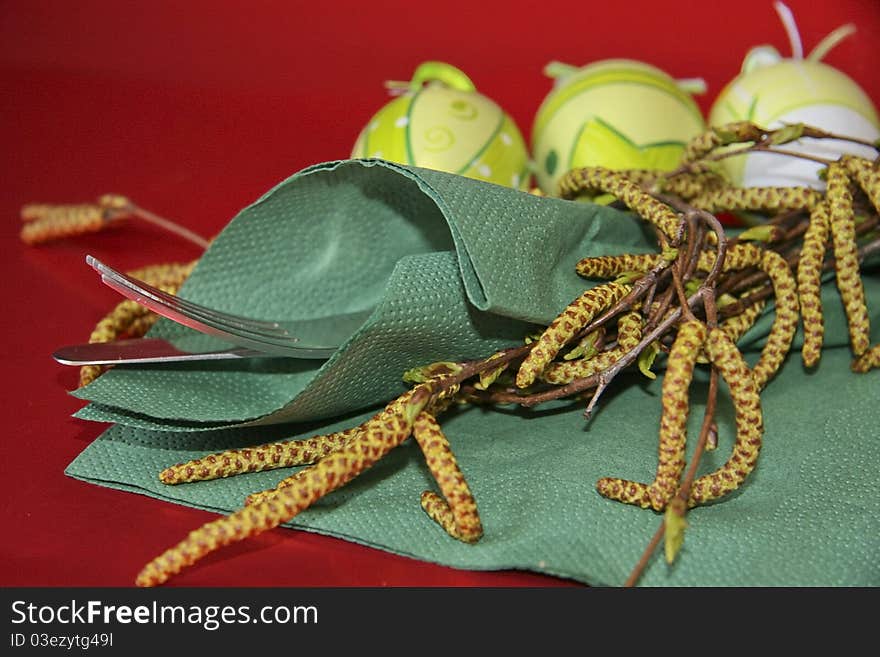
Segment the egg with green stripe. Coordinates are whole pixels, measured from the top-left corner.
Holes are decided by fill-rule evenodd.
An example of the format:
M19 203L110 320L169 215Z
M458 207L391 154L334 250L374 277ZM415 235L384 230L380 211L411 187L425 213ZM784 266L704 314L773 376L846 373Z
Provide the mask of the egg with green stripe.
M417 68L410 83L388 83L390 88L401 92L376 113L359 134L351 154L352 158L375 158L449 172L523 190L528 189L530 182L529 157L525 140L512 118L493 101L477 91L468 77L458 69L442 62L426 62Z
M690 85L677 81L658 68L636 60L613 59L597 62L581 68L553 62L545 68L545 73L557 81L539 108L532 128L532 150L538 184L546 194L556 195L560 178L571 169L592 166L601 166L617 170L635 168L641 169L672 170L678 165L687 141L705 131L705 120L688 89L700 89L700 81L693 81Z

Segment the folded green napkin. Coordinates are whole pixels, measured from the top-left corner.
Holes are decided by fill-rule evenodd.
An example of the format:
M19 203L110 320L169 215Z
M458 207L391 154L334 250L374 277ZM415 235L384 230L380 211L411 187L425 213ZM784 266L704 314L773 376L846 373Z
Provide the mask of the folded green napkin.
M515 568L559 575L594 585L622 585L660 521L660 515L601 498L592 486L599 477L613 475L649 481L656 463L660 384L634 374L617 380L589 425L582 418L583 403L560 402L530 411L468 407L440 418L478 503L486 534L476 545L465 545L447 536L419 507L419 493L435 487L416 443L408 441L350 484L323 499L294 519L293 526L448 566L484 570ZM880 586L880 442L877 437L879 372L857 375L849 372L849 350L840 347L827 350L817 371L807 375L794 357L764 391L765 443L757 469L738 492L718 503L692 510L683 550L673 567L666 564L659 549L640 583L650 586ZM186 433L147 431L117 424L92 443L68 468L67 474L90 482L218 512L236 510L248 493L274 486L289 470L249 474L222 480L169 487L158 482L156 474L166 466L220 449L355 426L367 413L323 425L283 426ZM720 408L720 446L704 456L703 472L719 465L730 454L733 426L726 397ZM702 395L695 395L690 433L696 435ZM875 309L880 303L880 285L871 286Z
M331 417L369 407L403 392L402 371L435 360L475 358L516 343L538 323L546 323L591 284L575 275L574 264L582 257L610 252L643 251L652 249L641 222L624 213L605 207L544 198L450 174L374 161L355 160L316 165L284 181L234 218L209 248L179 294L194 301L243 315L284 320L296 335L302 323L326 319L326 331L343 344L329 361L270 359L132 368L117 367L73 395L94 402L76 414L81 418L162 429L190 430L255 422L306 421ZM364 324L339 335L337 314L373 310ZM176 338L192 331L163 319L150 335Z
M115 369L83 391L93 401L78 416L117 422L70 463L67 474L90 482L223 513L239 508L248 493L271 487L290 471L266 472L174 487L159 484L157 473L166 466L222 449L326 432L359 424L380 402L402 391L401 371L433 360L486 355L498 346L515 343L535 323L545 323L589 284L572 274L575 261L586 255L649 249L651 245L634 219L610 209L535 197L449 175L379 163L345 162L319 165L287 180L234 219L205 256L182 292L193 299L244 313L304 321L329 313L376 309L327 364L260 360L237 365ZM560 575L595 585L622 585L661 520L658 514L603 499L593 485L603 475L650 481L656 466L661 382L626 373L613 382L589 424L582 419L583 402L561 401L533 409L463 407L440 418L477 500L486 533L476 545L465 545L449 537L420 510L418 494L434 485L417 446L410 440L361 476L295 518L291 525L441 564L472 569L517 568ZM666 565L659 550L641 581L647 585L880 585L880 501L878 373L852 374L840 299L832 284L823 289L828 346L816 371L805 372L795 351L762 394L766 432L758 467L738 492L720 502L691 511L685 545L675 566ZM733 433L732 408L724 395L719 408L720 447L704 456L702 471L712 470L729 457ZM741 343L750 363L755 363L772 317L769 312ZM880 279L876 271L864 277L873 326L880 324ZM694 386L691 435L695 437L706 386ZM156 332L180 330L163 321ZM382 221L396 229L382 234Z

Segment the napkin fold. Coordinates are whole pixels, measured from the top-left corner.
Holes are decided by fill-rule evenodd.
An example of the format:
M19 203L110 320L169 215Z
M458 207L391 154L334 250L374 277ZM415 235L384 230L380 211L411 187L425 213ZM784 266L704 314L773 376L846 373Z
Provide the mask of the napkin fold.
M234 313L286 322L297 335L297 323L325 320L333 332L337 314L373 311L351 334L338 336L341 348L326 362L289 359L270 359L116 368L72 394L90 402L76 417L168 430L191 430L253 423L296 422L328 418L379 403L404 391L401 373L414 366L440 360L477 358L518 342L538 324L547 324L564 306L592 284L575 275L574 265L580 258L600 253L646 251L652 248L642 222L628 214L602 206L544 198L451 174L373 160L352 160L314 165L281 183L235 217L210 246L179 293L188 299ZM162 319L149 334L174 339L191 330Z
M180 293L195 300L245 314L304 321L341 312L374 311L326 363L261 359L240 364L113 369L80 393L92 402L77 415L116 422L73 461L65 473L84 481L223 513L239 508L248 493L272 487L292 470L271 471L194 484L164 486L156 476L166 466L223 449L323 433L359 424L383 401L403 391L402 370L435 360L481 356L519 340L532 325L546 323L589 284L573 274L575 261L587 255L652 249L637 220L611 209L532 196L455 176L372 161L347 161L318 165L291 177L237 216L212 245ZM469 546L450 538L423 513L418 500L422 490L436 488L417 445L409 440L351 483L321 500L288 524L432 562L469 569L517 568L567 577L593 585L622 585L661 521L661 515L601 498L593 486L602 475L649 481L656 467L661 383L625 372L609 388L589 424L582 417L583 402L563 400L533 409L462 407L440 418L477 501L486 535ZM814 371L805 371L795 350L762 394L766 435L758 466L739 491L714 504L692 510L683 550L672 567L657 552L640 583L651 586L880 586L879 372L852 374L841 300L832 284L823 288L827 338L822 360ZM720 447L702 458L701 473L715 469L729 457L735 432L732 409L723 385L718 415ZM750 364L756 363L772 316L769 312L740 343ZM705 400L706 367L697 371L689 429L694 443ZM880 280L875 269L864 276L872 324L880 325ZM156 334L183 330L169 322L159 322Z

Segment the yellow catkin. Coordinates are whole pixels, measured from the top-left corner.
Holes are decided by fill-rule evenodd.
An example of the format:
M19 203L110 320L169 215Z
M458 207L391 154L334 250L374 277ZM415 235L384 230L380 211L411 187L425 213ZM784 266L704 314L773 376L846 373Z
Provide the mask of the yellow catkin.
M657 170L645 169L615 169L616 173L637 184L643 186L647 186L653 184L661 173Z
M863 158L852 156L843 156L840 161L850 176L859 186L868 197L877 212L880 212L880 169L876 163Z
M97 324L88 338L89 343L107 342L123 337L141 337L155 320L155 315L142 306L131 300L124 300L118 304L104 317ZM80 368L79 377L79 387L85 386L97 379L107 368L96 365L87 365Z
M707 327L703 322L692 320L681 324L670 352L666 369L663 377L661 401L662 408L659 435L658 464L654 481L650 484L609 477L600 479L596 485L598 492L608 498L656 510L662 510L677 491L685 463L686 434L689 411L689 390L697 357L702 350L707 337Z
M85 365L80 367L79 376L79 381L78 386L83 387L91 383L99 377L106 369L100 365Z
M20 213L21 221L26 222L47 218L55 207L55 205L39 203L34 203L32 204L27 204L21 207Z
M385 420L395 413L399 412L399 408L407 402L413 390L399 398L395 405L389 405L371 418L357 427L341 432L343 439L336 448L331 446L322 454L313 460L317 462L343 445L358 440L368 424ZM258 504L274 494L280 489L294 485L299 485L307 475L307 471L300 471L279 481L274 488L253 493L246 498L245 505ZM427 410L436 415L446 409L451 403L458 389L458 385L450 387L430 404Z
M762 313L766 305L766 300L760 300L748 306L739 314L732 316L721 322L719 328L727 334L734 343L738 342L754 324ZM750 293L745 293L741 298L747 297Z
M655 170L637 169L626 169L617 171L622 176L642 187L646 191L652 193L664 193L673 194L686 200L726 185L725 179L712 171L689 172L672 174Z
M93 330L88 341L92 343L112 341L124 336L128 338L142 337L158 319L158 315L133 301L126 299L115 306L113 310L100 320ZM168 293L174 294L190 274L197 261L185 263L165 263L148 266L128 273ZM80 368L79 387L85 386L97 379L107 368L103 366L93 365L86 365Z
M422 450L428 467L440 489L441 495L431 491L424 491L421 496L421 505L425 512L449 534L455 538L468 543L475 542L482 536L483 528L478 514L476 502L464 477L448 442L434 416L423 410L417 417L413 426L413 436Z
M305 439L297 439L268 443L250 448L226 450L168 467L160 473L159 478L162 483L171 485L224 478L241 474L314 463L340 447L360 431L360 427L327 434L318 435Z
M569 341L599 313L615 304L629 292L630 286L611 282L593 287L585 292L573 302L546 328L522 363L517 373L516 382L517 387L524 388L532 384L545 368L556 356L564 345Z
M646 192L636 183L628 179L624 174L600 167L592 167L570 170L559 182L560 196L564 198L574 198L581 194L595 194L606 193L611 194L646 220L655 226L671 239L676 236L680 222L679 217L675 211Z
M852 371L858 373L864 373L872 369L880 367L880 344L877 344L863 353L863 354L854 360L851 366Z
M198 560L222 547L264 532L290 520L328 493L346 484L408 438L412 431L413 422L429 401L431 392L430 384L422 384L388 405L396 411L367 424L359 438L348 443L307 469L298 485L283 488L261 503L247 506L231 514L208 523L193 531L182 541L164 552L145 566L135 579L138 586L153 586L161 584Z
M753 369L753 375L759 390L764 388L769 380L775 375L789 351L797 328L799 317L799 308L796 281L785 259L775 251L766 250L762 260L761 267L771 280L774 290L775 317L758 362Z
M728 386L734 406L736 423L736 438L731 456L725 464L715 471L693 481L687 505L692 507L721 497L737 489L755 467L762 443L763 429L763 420L758 388L748 366L732 340L720 329L711 329L705 348L714 366Z
M703 194L691 200L692 205L709 212L714 213L729 211L750 211L774 213L791 210L810 210L823 201L821 193L810 188L794 187L762 187L740 188L729 187Z
M811 213L808 227L803 239L803 244L797 267L797 285L799 304L803 326L804 336L801 354L803 363L807 367L814 367L820 359L824 336L824 321L821 298L821 278L830 228L828 206L826 202L816 206Z
M110 329L105 325L99 325L91 335L89 342L105 342L122 338L130 339L143 337L159 318L156 314L148 311L142 314L133 315L128 318L127 323L122 323L117 327ZM96 365L85 365L80 367L80 378L79 383L80 387L87 385L96 379L106 370L108 366Z
M176 294L179 288L190 274L198 261L194 260L183 263L160 263L127 272L130 276L140 279L149 284L172 294Z
M857 358L869 348L870 324L862 280L860 275L853 209L853 198L849 188L849 180L844 166L839 163L833 163L828 167L827 184L827 200L829 207L829 218L835 264L837 286L843 303L848 326L851 348Z
M730 123L722 126L715 127L693 138L687 143L682 159L682 163L693 163L703 158L719 147L735 143L753 142L761 139L767 133L750 122L744 121Z
M601 352L590 358L582 358L561 362L550 363L541 375L541 379L551 384L566 384L576 379L591 376L610 367L623 356L637 346L641 339L643 319L640 313L634 311L623 314L619 319L617 326L618 330L617 345L609 350Z
M681 174L659 179L652 188L660 192L676 195L685 200L689 200L704 194L708 194L714 191L722 189L728 186L723 177L709 171L689 174Z
M57 206L46 209L40 205L35 213L34 206L27 209L23 208L22 213L23 218L27 217L20 231L20 239L26 244L35 245L63 238L101 230L107 222L107 215L104 209L97 205L89 204Z
M119 212L129 212L134 209L134 206L128 198L118 194L111 194L103 194L98 200L98 205L107 210Z
M398 412L402 405L406 404L413 393L414 388L398 398L394 404L389 404L369 419L357 426L337 433L327 442L339 444L334 447L329 444L326 452L319 455L315 454L313 462L317 462L328 454L337 450L342 446L360 438L363 432L369 424L384 421ZM308 470L301 470L281 480L272 488L250 494L245 501L246 505L259 504L275 494L280 489L300 484L308 475Z
M759 265L762 260L764 250L760 247L752 243L741 243L735 245L727 251L724 260L722 271L726 272L739 270ZM716 252L712 250L701 252L698 264L699 269L706 271L711 270L716 258Z
M773 286L775 298L775 317L760 357L754 369L754 373L759 389L764 387L781 365L789 350L796 331L799 318L799 311L796 281L786 261L776 252L750 243L738 244L728 251L723 267L724 271L738 270L757 265L768 275ZM715 257L714 252L708 251L702 254L699 263L701 269L707 270L711 267Z
M595 256L582 259L576 265L576 272L582 277L592 279L608 279L616 277L625 272L647 272L662 261L662 255L654 253L647 254L628 254Z
M35 222L43 223L41 227L31 229L37 231L52 231L67 226L74 226L81 222L86 226L85 233L102 228L110 220L129 213L133 207L129 200L121 195L107 194L99 198L97 204L88 203L74 204L57 204L35 203L23 205L20 211L21 220L26 223ZM93 229L91 227L96 218L100 218L100 225Z

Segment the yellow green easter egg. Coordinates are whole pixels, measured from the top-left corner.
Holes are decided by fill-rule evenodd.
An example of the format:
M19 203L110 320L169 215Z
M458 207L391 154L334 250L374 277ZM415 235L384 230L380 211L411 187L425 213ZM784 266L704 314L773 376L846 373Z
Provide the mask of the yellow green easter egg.
M571 169L590 166L601 166L617 170L630 168L664 170L674 169L679 163L687 141L705 131L705 123L699 108L684 86L656 67L634 60L615 59L596 62L581 69L553 62L544 71L557 79L553 89L545 98L536 115L532 132L533 157L538 184L545 193L555 196L560 178Z
M710 110L709 125L716 126L735 121L748 120L770 130L794 123L808 124L834 134L871 142L880 140L880 120L872 101L856 82L840 70L819 61L836 43L854 31L854 26L846 25L831 33L805 58L792 14L781 2L775 5L789 34L793 56L785 59L772 46L757 46L747 54L740 73L721 92ZM821 189L824 185L819 174L824 165L809 160L764 153L751 153L724 160L723 165L732 183L743 186L807 186ZM785 146L785 150L833 161L846 152L873 159L877 154L872 148L848 141L804 138Z
M529 158L525 141L512 118L493 101L477 91L465 74L455 68L441 62L427 62L417 69L412 82L406 84L403 93L389 102L374 115L360 133L352 151L353 158L375 158L455 173L469 177L524 190L529 186Z

